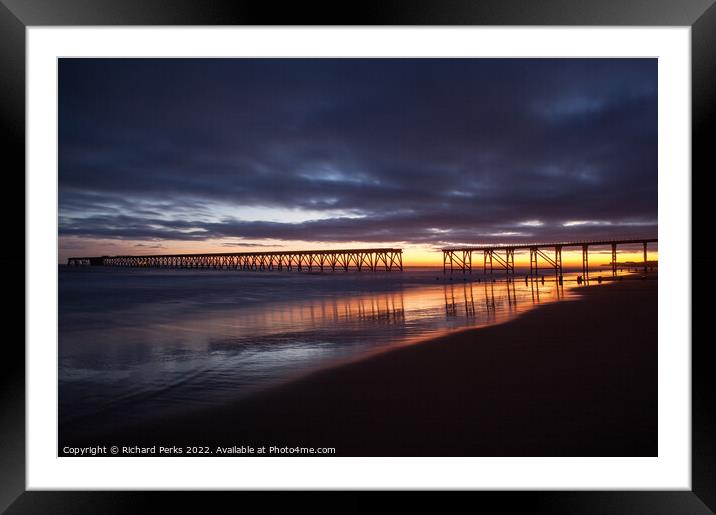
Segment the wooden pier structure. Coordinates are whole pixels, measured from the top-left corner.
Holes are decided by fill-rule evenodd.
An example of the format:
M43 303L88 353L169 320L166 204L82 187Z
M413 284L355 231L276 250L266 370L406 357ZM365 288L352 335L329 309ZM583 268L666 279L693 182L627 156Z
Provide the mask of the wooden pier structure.
M319 250L264 252L154 255L104 256L94 257L69 257L67 263L69 267L82 265L95 266L179 268L228 269L254 271L358 271L403 271L402 248L373 248L369 249Z
M503 271L507 274L515 274L514 256L516 251L529 251L530 263L530 275L538 275L540 266L539 259L544 263L543 268L553 269L557 276L562 277L562 249L571 247L582 248L582 271L585 278L589 272L589 248L597 246L610 246L612 255L611 266L612 275L617 275L617 245L643 245L643 264L644 272L648 270L647 251L647 244L658 242L657 238L639 238L637 239L626 239L579 241L572 241L548 243L478 245L443 248L443 273L452 272L472 273L473 253L482 252L483 256L482 264L483 274L493 273L496 268Z

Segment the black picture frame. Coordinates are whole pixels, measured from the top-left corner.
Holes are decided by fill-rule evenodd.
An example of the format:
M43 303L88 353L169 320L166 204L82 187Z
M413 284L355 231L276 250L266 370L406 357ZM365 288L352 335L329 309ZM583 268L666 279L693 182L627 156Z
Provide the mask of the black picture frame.
M3 175L7 189L3 203L6 244L0 260L5 273L7 307L3 309L8 328L19 323L24 313L24 274L33 273L25 268L25 226L18 221L24 215L25 163L25 28L46 25L486 25L576 25L690 26L692 47L692 194L709 195L705 188L698 189L708 171L716 170L711 135L716 124L716 7L713 0L633 0L618 2L579 0L546 0L539 2L507 0L441 2L437 0L365 2L350 7L343 3L287 2L279 8L271 3L221 0L0 0L0 140L3 144ZM474 492L471 503L500 505L501 512L515 510L531 513L626 513L677 514L716 513L716 393L712 379L712 338L692 337L692 491ZM0 366L0 510L10 514L29 513L120 513L139 512L149 504L161 503L163 512L169 511L168 503L175 502L185 511L206 510L206 495L228 497L245 494L206 492L192 494L153 492L53 492L25 491L25 359L24 338L9 337L4 340ZM715 263L712 241L705 240L684 251L684 260L690 259L694 271L710 270ZM692 199L692 237L708 235L709 211L697 212ZM692 304L692 329L700 327L712 303L695 295ZM705 292L708 282L692 282L692 294ZM423 507L431 508L431 501L444 510L443 500L423 501ZM359 509L362 497L341 506ZM281 494L301 499L304 493Z

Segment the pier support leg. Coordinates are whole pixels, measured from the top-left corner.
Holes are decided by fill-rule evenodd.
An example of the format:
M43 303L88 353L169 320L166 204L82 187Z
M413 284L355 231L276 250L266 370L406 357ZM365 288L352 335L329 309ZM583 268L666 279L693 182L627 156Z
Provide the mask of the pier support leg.
M561 283L562 279L562 246L555 246L555 270L558 281Z
M534 276L538 275L538 248L530 248L530 276Z
M612 245L612 275L615 276L617 275L617 251L616 253L617 246L614 242Z
M588 245L583 245L582 250L582 262L583 278L586 280L588 277L589 270L588 257Z
M509 276L511 270L513 277L515 272L514 263L514 250L508 249L506 251L506 272L509 278Z

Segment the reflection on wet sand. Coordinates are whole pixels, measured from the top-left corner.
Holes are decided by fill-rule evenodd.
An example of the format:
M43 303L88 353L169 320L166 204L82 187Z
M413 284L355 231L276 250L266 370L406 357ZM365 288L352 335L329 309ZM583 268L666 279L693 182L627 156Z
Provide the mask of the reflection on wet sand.
M516 313L519 308L527 308L546 300L553 301L565 298L564 285L555 281L545 284L544 278L525 280L525 287L521 288L515 281L511 280L496 282L486 282L481 284L465 283L461 286L450 284L444 286L445 313L447 317L455 317L459 315L469 318L476 318L483 317L485 322L489 322L495 319L495 314L499 312L504 315L510 315ZM529 292L529 298L525 294Z
M353 302L345 302L344 307L344 318L349 319L354 318L358 320L402 324L405 319L405 312L402 293L395 295L385 295L381 297L373 296L367 299L361 298ZM334 307L337 306L337 302L334 298ZM336 312L338 308L334 308Z

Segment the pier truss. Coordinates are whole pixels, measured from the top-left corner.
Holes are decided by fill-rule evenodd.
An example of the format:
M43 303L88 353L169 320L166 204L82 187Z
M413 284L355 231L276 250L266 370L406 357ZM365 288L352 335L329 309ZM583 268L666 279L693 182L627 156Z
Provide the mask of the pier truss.
M167 255L75 257L68 258L67 265L72 266L82 265L101 266L179 268L229 269L257 271L350 271L403 271L402 249L390 248L370 249L318 250L238 253L187 254Z
M599 246L611 246L611 260L610 267L613 275L617 275L617 245L643 244L643 268L645 273L648 269L647 252L648 243L656 243L658 238L647 238L645 239L628 239L577 241L546 243L483 245L443 248L443 272L452 272L472 273L472 254L481 252L483 256L483 274L493 274L496 269L508 275L515 273L514 258L516 251L528 251L530 259L530 275L538 275L540 267L540 260L542 268L554 270L555 274L561 277L563 268L562 261L562 249L566 247L582 248L582 272L585 277L589 275L589 248Z

